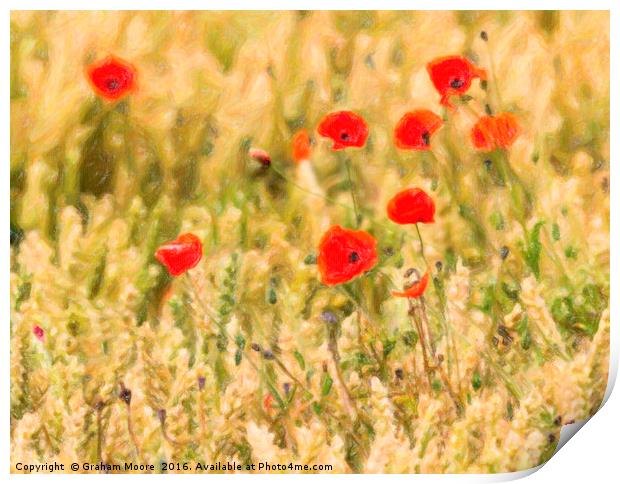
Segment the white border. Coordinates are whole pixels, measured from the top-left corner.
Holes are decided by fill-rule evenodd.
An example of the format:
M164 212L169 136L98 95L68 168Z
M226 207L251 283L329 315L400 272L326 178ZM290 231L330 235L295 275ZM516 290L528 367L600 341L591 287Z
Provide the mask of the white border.
M9 141L10 105L9 10L48 9L105 9L109 10L146 9L240 9L280 10L297 9L331 9L336 10L381 9L411 10L436 9L534 10L539 8L567 10L611 10L611 181L611 207L619 207L615 186L619 173L615 154L620 133L618 126L618 35L614 22L618 18L617 8L611 0L576 1L572 0L531 0L513 1L473 0L465 1L435 0L431 2L411 1L371 1L365 0L349 1L335 0L293 1L273 0L248 4L248 0L207 1L190 0L135 2L112 0L92 0L88 2L73 0L53 1L33 0L15 1L9 0L4 12L2 27L2 75L0 79L2 90L3 119L1 137L4 156L0 163L0 168L5 190L1 199L0 226L7 227L9 223L10 189ZM491 475L383 475L379 479L428 481L495 482L515 479L529 475L528 482L538 483L559 482L575 483L592 482L601 483L612 482L611 476L618 476L618 447L615 433L620 415L620 397L616 391L594 417L579 431L580 437L572 440L558 451L543 468L518 473ZM10 466L9 416L10 412L10 339L3 336L1 352L4 362L4 375L2 391L0 457L2 464L2 473L15 480L31 479L54 483L85 478L79 475L29 475L9 474ZM619 268L616 254L619 238L616 210L611 211L611 247L616 248L611 255L611 336L612 352L608 397L617 375L620 331L617 321L618 306L614 289L618 287ZM228 482L232 479L255 483L279 479L315 480L316 475L210 475L167 476L153 475L149 479L205 479L218 482ZM9 282L10 266L9 246L7 242L0 263L0 306L4 319L3 331L8 331L10 300ZM370 474L350 476L321 475L320 479L368 480L376 478ZM114 475L115 482L136 481L144 476ZM106 479L103 475L90 475L85 479Z

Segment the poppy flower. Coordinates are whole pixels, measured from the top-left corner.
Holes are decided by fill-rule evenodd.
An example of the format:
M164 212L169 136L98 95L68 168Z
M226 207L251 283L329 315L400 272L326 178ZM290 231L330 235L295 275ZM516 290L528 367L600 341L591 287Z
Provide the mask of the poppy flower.
M464 94L470 87L473 79L478 78L482 80L486 80L486 71L477 67L465 58L461 56L448 56L435 59L427 64L427 70L430 76L432 82L441 96L440 104L450 107L453 107L449 101L449 96Z
M272 405L274 400L274 398L272 394L271 393L267 393L264 398L263 401L263 406L264 410L267 414L274 410L273 409Z
M309 159L311 152L310 139L308 133L306 129L301 129L295 133L292 139L292 154L293 158L296 163L300 163L301 161Z
M136 70L132 65L114 56L110 56L97 63L91 65L87 67L87 76L93 88L97 94L106 99L113 101L121 98L133 90L135 86L135 82Z
M196 235L190 233L186 233L178 236L175 240L168 242L157 249L155 256L159 262L164 265L172 276L178 276L196 266L202 257L202 244L200 240Z
M410 188L401 191L394 196L388 203L387 209L388 217L394 222L398 224L434 223L435 204L431 197L420 188Z
M423 295L427 287L429 280L429 274L427 271L422 277L422 278L412 284L408 288L407 286L403 292L399 292L395 291L391 294L396 297L417 298Z
M350 147L363 147L368 137L368 127L364 119L357 114L350 111L339 111L327 115L320 123L318 129L318 133L323 137L330 138L333 142L332 150L341 150Z
M516 117L510 113L502 113L496 116L482 116L473 127L471 131L471 138L474 146L478 149L484 151L492 151L499 148L507 148L511 146L520 134L520 129Z
M394 133L395 141L397 147L402 149L423 150L429 150L431 137L443 124L441 117L428 110L416 110L405 114L399 121L396 126Z
M335 285L347 282L372 268L377 262L376 240L366 231L345 229L338 225L329 228L320 241L317 262L322 282L327 285Z
M45 334L43 329L40 326L36 325L33 328L33 333L36 337L38 339L41 341L43 341L44 337Z

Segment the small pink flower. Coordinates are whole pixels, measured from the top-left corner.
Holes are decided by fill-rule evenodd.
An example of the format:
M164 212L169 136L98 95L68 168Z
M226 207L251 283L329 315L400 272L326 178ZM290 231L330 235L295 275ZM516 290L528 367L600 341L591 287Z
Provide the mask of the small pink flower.
M271 158L269 154L266 150L259 148L250 148L249 153L250 157L262 164L264 166L268 167L271 163Z
M45 340L44 339L45 332L44 331L40 326L36 325L33 328L33 334L41 341Z

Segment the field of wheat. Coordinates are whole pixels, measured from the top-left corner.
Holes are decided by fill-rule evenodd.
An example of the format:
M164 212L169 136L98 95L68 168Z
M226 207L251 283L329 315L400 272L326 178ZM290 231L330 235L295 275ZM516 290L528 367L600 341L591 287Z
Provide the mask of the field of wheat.
M148 472L230 472L234 472L493 473L527 469L546 461L554 453L562 424L589 417L600 405L607 383L609 352L609 12L22 12L11 13L11 471L24 472L23 463L79 463L79 472L125 472L125 463L152 465Z

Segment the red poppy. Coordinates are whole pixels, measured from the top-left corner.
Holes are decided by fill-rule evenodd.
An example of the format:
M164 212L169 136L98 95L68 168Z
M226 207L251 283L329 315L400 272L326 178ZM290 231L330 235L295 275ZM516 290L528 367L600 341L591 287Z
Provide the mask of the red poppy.
M471 133L472 142L476 148L485 151L492 151L499 148L507 148L511 146L520 134L520 129L516 117L510 113L502 113L496 116L490 116L486 115L481 117L472 128Z
M368 137L368 127L364 119L360 116L350 111L339 111L327 115L321 122L318 128L318 133L323 137L330 138L333 142L332 150L341 150L350 147L363 147Z
M251 148L249 151L249 155L260 163L264 166L270 166L271 162L271 158L268 152L262 149L258 148Z
M392 292L392 295L397 297L416 298L422 296L426 289L429 281L429 274L430 273L426 272L421 279L415 282L408 287L407 286L403 292L398 292L396 291Z
M300 163L301 161L309 159L311 152L310 138L306 129L301 129L294 134L292 141L292 154L293 158L296 163Z
M272 405L274 400L274 398L272 394L271 393L267 393L264 398L263 401L263 407L266 413L270 413L273 409Z
M43 329L40 326L36 325L33 328L33 334L41 341L43 341L44 337L45 334Z
M91 65L87 67L87 76L95 92L102 97L108 100L118 100L133 90L135 86L135 80L136 70L132 65L114 56L110 56L97 63Z
M394 223L401 224L434 223L435 204L431 197L420 188L410 188L401 191L394 196L388 203L387 210L388 216Z
M486 79L486 71L477 67L465 58L461 56L449 56L436 59L427 64L427 70L434 85L441 96L440 104L450 107L453 107L449 101L449 96L463 94L469 89L474 78Z
M443 124L441 117L428 110L414 110L416 111L406 113L399 121L396 126L394 133L395 140L397 147L402 149L425 150L430 150L430 138Z
M202 256L202 244L199 238L193 234L189 233L181 234L176 239L165 244L158 248L155 255L158 261L164 265L172 276L177 276L182 274L197 265Z
M338 225L329 228L322 238L319 245L319 254L317 262L323 284L335 285L347 282L372 268L377 262L376 240L366 231L345 229Z

